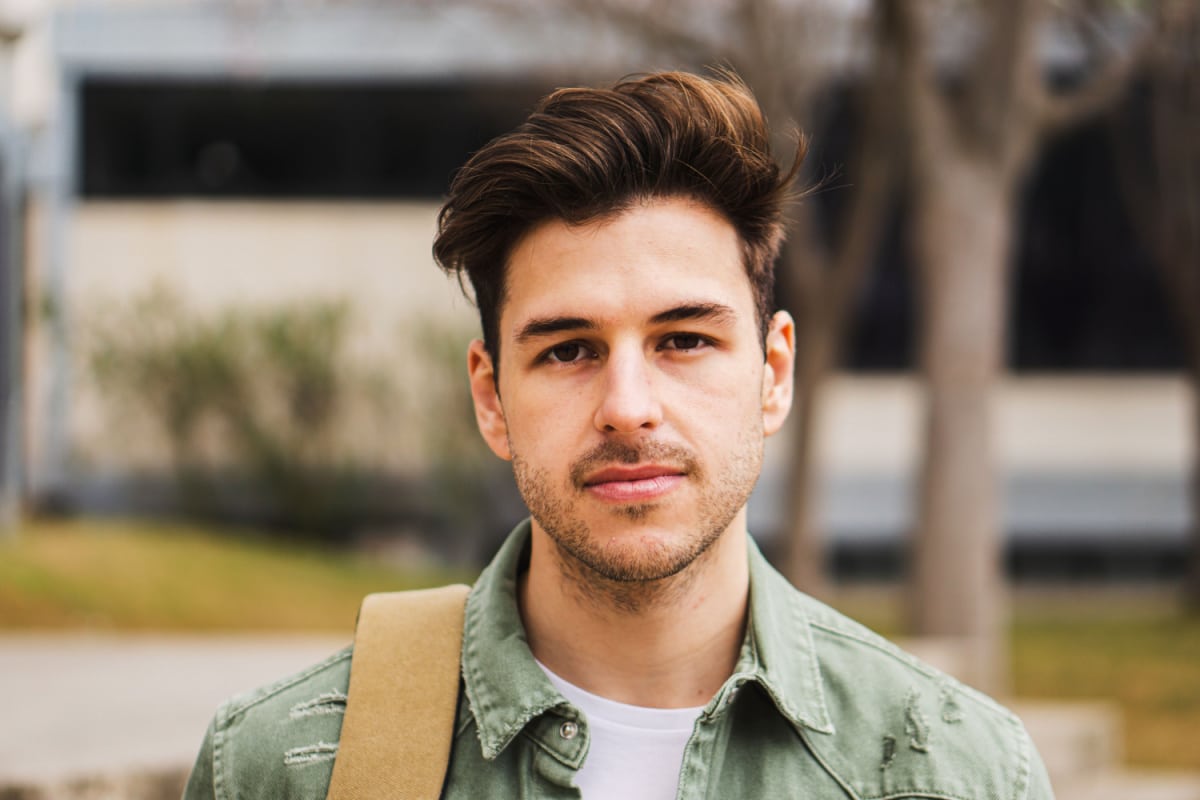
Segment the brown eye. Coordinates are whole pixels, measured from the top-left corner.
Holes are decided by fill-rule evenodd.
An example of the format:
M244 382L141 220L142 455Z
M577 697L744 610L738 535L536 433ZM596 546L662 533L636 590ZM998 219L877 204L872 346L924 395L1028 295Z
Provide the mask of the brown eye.
M669 345L668 349L679 350L692 350L701 346L705 343L702 337L696 334L674 334L666 340Z
M575 342L569 342L557 345L550 350L548 354L551 359L563 363L569 363L577 360L581 357L583 349L579 343Z

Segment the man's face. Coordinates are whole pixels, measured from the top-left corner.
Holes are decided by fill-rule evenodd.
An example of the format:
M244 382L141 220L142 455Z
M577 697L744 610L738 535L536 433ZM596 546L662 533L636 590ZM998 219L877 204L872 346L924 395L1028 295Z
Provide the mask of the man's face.
M793 335L790 318L781 313L773 319L764 357L751 287L742 263L740 241L733 227L718 213L685 199L660 199L636 205L615 217L577 227L553 220L534 228L514 247L507 270L507 294L500 314L500 380L497 394L492 366L480 342L473 343L469 358L479 426L494 453L513 462L518 486L533 516L535 536L548 536L562 556L612 581L651 581L672 575L687 567L729 528L745 529L744 505L761 469L763 438L779 429L790 406Z

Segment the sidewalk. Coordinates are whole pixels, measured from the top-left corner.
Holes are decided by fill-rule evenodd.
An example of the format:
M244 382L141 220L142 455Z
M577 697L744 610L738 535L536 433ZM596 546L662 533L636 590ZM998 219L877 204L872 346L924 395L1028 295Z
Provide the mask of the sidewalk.
M44 787L105 778L123 779L131 775L175 775L191 766L208 722L219 702L228 696L283 677L321 659L349 643L349 638L265 635L188 636L55 634L0 635L0 681L5 695L0 716L0 798L15 787Z

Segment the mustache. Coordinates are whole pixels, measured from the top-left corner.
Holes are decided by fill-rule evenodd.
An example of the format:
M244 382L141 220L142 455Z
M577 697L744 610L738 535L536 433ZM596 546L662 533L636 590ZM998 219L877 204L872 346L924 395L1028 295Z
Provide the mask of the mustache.
M588 475L614 463L633 465L645 462L667 465L689 474L698 473L700 469L698 460L692 452L685 447L656 441L649 441L636 446L622 442L609 440L601 442L571 464L570 477L574 486L582 488Z

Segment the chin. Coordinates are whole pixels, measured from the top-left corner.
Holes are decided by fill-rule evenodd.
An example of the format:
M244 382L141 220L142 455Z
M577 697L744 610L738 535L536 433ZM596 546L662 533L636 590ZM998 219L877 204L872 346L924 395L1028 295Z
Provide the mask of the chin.
M676 547L654 540L647 541L644 537L637 542L609 542L607 546L598 549L588 564L595 571L604 577L618 582L641 583L665 579L674 576L688 567L698 555L693 549Z
M637 503L633 504L615 505L610 508L610 516L615 518L619 521L638 523L650 522L663 511L662 504L658 503Z
M636 581L656 580L672 576L685 569L711 547L716 537L704 537L697 535L695 523L665 526L664 524L638 524L633 529L606 531L603 526L593 530L592 545L585 554L585 561L600 573L617 580Z

